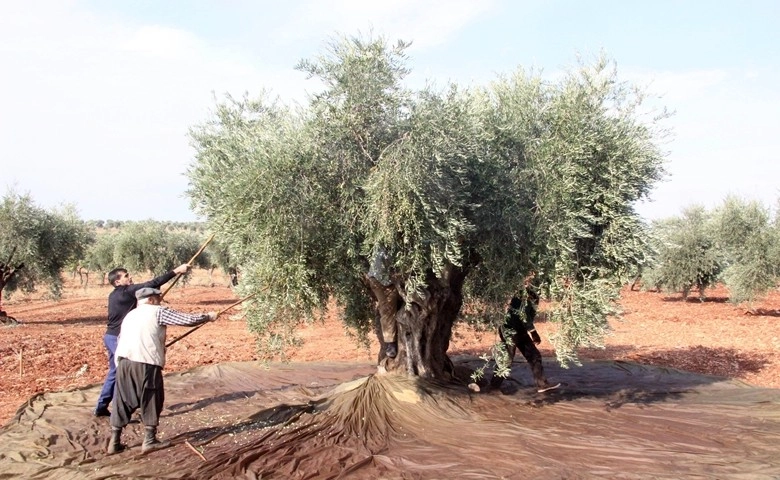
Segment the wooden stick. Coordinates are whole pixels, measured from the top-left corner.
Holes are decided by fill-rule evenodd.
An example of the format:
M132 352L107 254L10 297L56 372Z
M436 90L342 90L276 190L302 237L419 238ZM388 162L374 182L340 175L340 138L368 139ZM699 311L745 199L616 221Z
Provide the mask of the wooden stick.
M213 239L215 235L213 232L209 238L208 238L194 255L187 264L190 268L192 264L195 260L205 249L208 245ZM177 274L177 275L170 284L161 294L161 300L178 281L182 274Z
M208 323L210 322L205 322L192 328L187 332L180 336L167 343L165 346L169 347L187 336ZM252 294L239 300L227 307L216 313L217 318L228 310L245 301L255 296L258 292Z
M218 312L217 313L217 317L234 307L255 296L258 292L256 292L243 298L235 302L234 303Z
M203 455L187 440L185 440L185 444L197 455L204 461L208 461L207 460L204 455Z

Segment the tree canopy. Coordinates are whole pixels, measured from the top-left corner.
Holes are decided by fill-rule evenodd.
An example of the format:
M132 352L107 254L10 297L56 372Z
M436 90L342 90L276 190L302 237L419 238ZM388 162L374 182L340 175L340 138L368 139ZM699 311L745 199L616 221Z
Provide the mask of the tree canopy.
M54 296L58 296L62 285L60 273L66 265L82 257L86 248L94 239L94 230L80 219L72 206L66 206L59 209L47 210L37 206L30 195L8 191L0 204L0 268L3 274L0 278L0 293L4 290L11 292L19 288L25 291L33 291L39 283L44 282L49 285Z
M345 323L364 335L388 318L400 324L399 338L409 372L435 377L442 376L452 326L457 317L482 322L501 322L508 300L531 271L552 303L551 319L560 323L554 342L560 360L574 360L577 346L600 343L623 277L645 259L645 227L633 207L664 173L659 122L666 115L645 115L642 93L618 79L614 67L605 58L577 68L554 80L520 69L485 86L412 89L404 85L408 62L405 42L390 44L381 38L338 37L331 42L322 56L300 62L297 68L324 86L297 109L263 95L257 98L229 98L217 105L213 117L190 131L197 154L189 170L193 207L208 219L243 268L242 289L261 292L248 312L250 325L276 346L283 345L298 322L325 308L330 297L339 302ZM410 358L411 350L429 358L420 362Z
M747 201L734 197L728 197L716 212L715 219L716 238L722 251L725 266L723 277L730 290L730 299L736 303L753 300L775 286L778 278L778 264L780 260L780 231L777 224L778 218L773 222L768 208L755 201Z
M703 300L705 289L721 282L728 287L730 301L737 303L754 300L775 286L780 275L777 266L780 262L780 216L776 212L773 219L769 208L757 202L731 196L726 198L720 206L710 211L699 205L687 207L681 216L655 222L652 228L654 256L642 276L645 286L657 287L669 292L682 291L684 298L692 288L697 288Z
M653 226L654 247L656 254L651 268L646 271L643 276L644 282L667 291L682 291L685 299L693 288L698 290L700 298L704 297L705 289L714 285L719 281L723 268L723 258L717 242L711 213L700 206L692 206L685 209L681 216L655 222Z
M202 234L187 230L169 230L164 223L149 220L138 222L128 222L115 234L109 233L106 240L97 244L91 257L97 264L105 265L104 261L110 251L114 267L122 266L133 271L160 274L190 260L198 250L204 239ZM212 264L205 254L195 259L193 266L209 268ZM113 251L110 245L113 242Z

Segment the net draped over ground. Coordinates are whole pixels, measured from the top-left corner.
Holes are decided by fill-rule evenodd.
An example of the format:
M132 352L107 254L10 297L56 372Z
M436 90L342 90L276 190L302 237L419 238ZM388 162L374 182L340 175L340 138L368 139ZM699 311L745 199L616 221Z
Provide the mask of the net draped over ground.
M166 376L166 405L160 422L160 436L173 442L170 448L141 456L143 426L135 421L126 428L123 439L131 450L109 457L104 451L110 428L107 420L90 416L99 385L77 390L33 396L0 431L0 478L61 479L146 478L524 478L541 474L546 478L678 478L682 477L771 479L780 477L780 392L720 378L624 362L594 361L567 370L548 360L544 367L550 378L563 384L562 389L546 394L536 394L527 365L517 362L502 390L475 394L460 386L424 384L393 375L377 375L373 365L350 363L265 364L250 362L210 365ZM471 357L456 359L456 367L465 370L479 366L479 360Z

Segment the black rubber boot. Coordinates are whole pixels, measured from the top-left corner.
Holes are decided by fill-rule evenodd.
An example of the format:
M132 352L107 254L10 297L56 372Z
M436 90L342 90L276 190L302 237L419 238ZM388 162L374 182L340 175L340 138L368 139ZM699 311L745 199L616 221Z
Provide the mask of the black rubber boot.
M144 453L156 450L170 446L170 441L160 441L156 438L157 428L156 426L153 427L146 427L145 433L145 437L142 446L142 453Z
M121 441L122 428L112 427L112 431L111 436L107 450L107 454L112 455L124 451L126 447Z

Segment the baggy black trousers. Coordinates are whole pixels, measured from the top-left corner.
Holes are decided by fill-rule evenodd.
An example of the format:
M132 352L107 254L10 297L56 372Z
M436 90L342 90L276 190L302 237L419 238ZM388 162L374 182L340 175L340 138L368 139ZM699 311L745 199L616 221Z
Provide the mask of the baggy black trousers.
M521 353L528 363L531 369L535 384L539 388L543 388L547 386L547 381L543 369L542 356L538 349L526 331L520 331L512 334L512 343L516 346L508 349L508 354L510 362L514 359L515 353L515 347L520 350ZM491 381L491 385L495 387L500 386L503 381L502 377L494 375ZM499 334L501 341L501 347L506 350L507 346L503 328L499 328Z
M117 363L117 370L114 394L114 407L111 413L110 422L112 427L122 428L130 422L132 414L140 408L142 422L146 427L158 426L159 418L164 402L164 392L162 367L155 365L132 361L125 358L120 358Z

